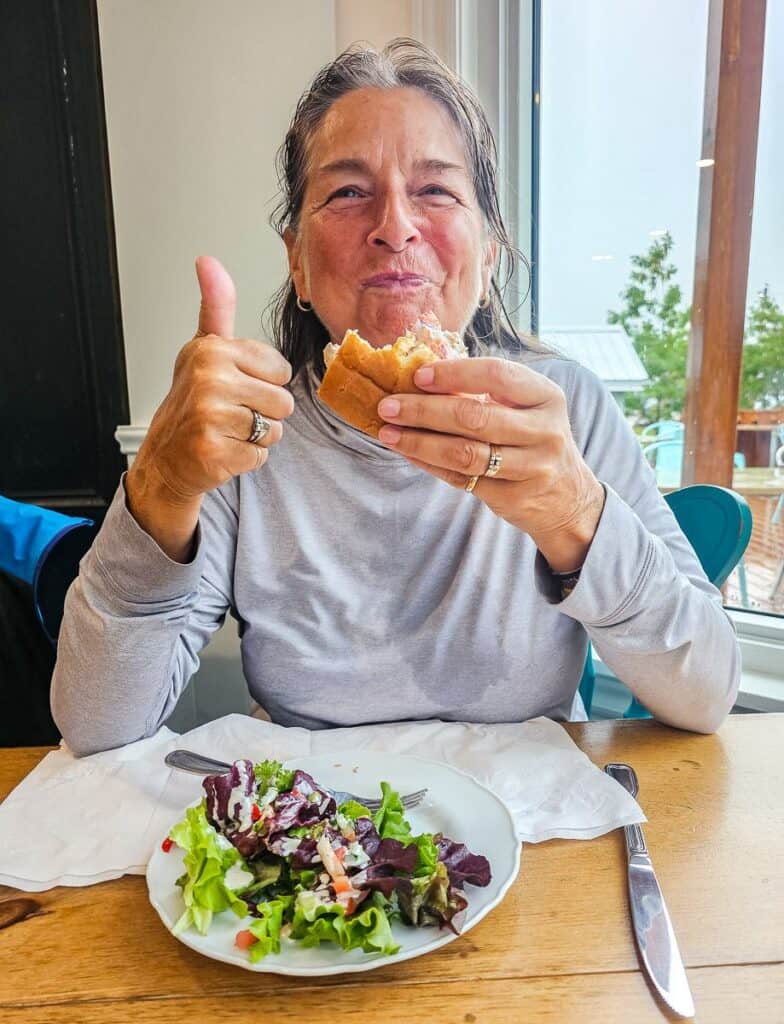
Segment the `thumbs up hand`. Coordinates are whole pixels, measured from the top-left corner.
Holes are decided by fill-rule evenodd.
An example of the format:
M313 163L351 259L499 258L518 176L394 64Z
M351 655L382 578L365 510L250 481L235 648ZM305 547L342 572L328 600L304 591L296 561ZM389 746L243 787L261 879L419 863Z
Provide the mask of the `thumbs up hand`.
M229 274L217 259L204 255L195 262L201 297L197 332L177 355L171 388L155 414L139 452L125 479L128 507L136 520L174 560L185 561L190 553L203 495L239 474L259 469L268 458L269 448L281 440L282 422L294 409L293 397L285 388L291 377L291 366L271 345L257 340L233 338L237 291ZM271 424L255 444L249 440L257 420L254 410Z

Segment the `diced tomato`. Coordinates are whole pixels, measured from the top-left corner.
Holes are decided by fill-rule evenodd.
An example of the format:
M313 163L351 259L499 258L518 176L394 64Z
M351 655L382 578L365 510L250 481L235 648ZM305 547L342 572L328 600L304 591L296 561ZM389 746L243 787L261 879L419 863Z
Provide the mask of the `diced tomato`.
M345 906L345 911L346 915L351 915L356 908L356 904L355 899L351 898L346 901Z
M242 930L237 933L235 939L235 945L240 949L247 949L258 941L250 930Z
M344 876L339 876L333 880L333 884L336 894L349 891L351 888L351 883L347 876L343 875Z
M163 852L168 853L171 849L174 844L173 840L169 837L166 837L163 841L161 845Z
M347 848L342 846L334 849L334 852L337 859L342 862L347 854Z
M259 820L261 816L261 810L257 804L253 804L251 812L251 816L253 821L255 822Z
M301 795L297 788L293 788L291 791L292 795L296 797L300 797Z

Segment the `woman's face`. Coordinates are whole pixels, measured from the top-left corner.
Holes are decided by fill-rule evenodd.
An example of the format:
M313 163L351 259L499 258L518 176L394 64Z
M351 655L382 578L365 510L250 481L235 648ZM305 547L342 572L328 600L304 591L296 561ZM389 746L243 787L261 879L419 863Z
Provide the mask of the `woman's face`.
M312 142L307 182L298 233L285 232L292 278L300 299L310 301L333 341L340 341L347 328L354 328L375 347L387 344L401 334L424 312L433 311L447 330L463 331L481 298L488 290L495 247L487 238L459 132L444 107L415 88L400 88L391 90L367 89L352 91L332 105Z

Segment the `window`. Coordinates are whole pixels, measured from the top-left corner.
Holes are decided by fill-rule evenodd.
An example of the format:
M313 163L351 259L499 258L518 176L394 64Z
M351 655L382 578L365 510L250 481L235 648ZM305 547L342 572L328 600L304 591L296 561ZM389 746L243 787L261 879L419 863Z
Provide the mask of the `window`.
M678 488L684 480L684 428L687 395L686 374L694 284L701 177L709 166L702 153L710 6L708 0L655 0L632 4L622 1L541 0L540 66L541 74L538 222L538 328L542 339L593 368L607 382L632 424L663 490ZM784 202L775 177L784 163L784 139L780 131L784 91L784 4L769 3L767 19L752 239L739 408L734 457L733 488L747 499L753 514L753 537L742 562L725 587L725 603L751 611L784 615L784 467L776 468L776 456L784 462L784 262L780 257L784 227ZM707 403L711 389L702 386L693 401Z

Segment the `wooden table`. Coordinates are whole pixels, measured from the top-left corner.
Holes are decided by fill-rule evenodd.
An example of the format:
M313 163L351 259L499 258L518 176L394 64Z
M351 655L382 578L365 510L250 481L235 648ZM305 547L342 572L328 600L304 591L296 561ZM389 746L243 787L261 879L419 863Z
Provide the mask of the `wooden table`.
M779 497L784 491L784 468L776 467L770 468L760 467L744 468L735 468L733 472L732 489L747 498L752 497ZM665 494L680 489L681 485L674 483L659 484L659 490Z
M524 847L521 874L502 905L463 938L430 955L365 974L326 979L300 979L255 974L202 958L169 935L148 903L144 878L128 877L87 888L60 888L36 895L41 911L0 931L0 1021L27 1024L155 1022L305 1022L510 1024L517 1021L604 1024L666 1020L640 971L628 917L623 839L619 832L588 842L558 840ZM632 762L639 774L641 803L650 820L646 834L686 964L700 1022L784 1022L784 714L732 716L715 736L692 735L649 722L618 721L566 726L577 742L599 766L611 760ZM44 755L44 749L0 750L0 799L4 796ZM18 891L0 888L0 900L19 897ZM31 822L31 838L42 823Z
M784 491L784 468L774 467L770 468L760 467L745 468L734 468L732 488L737 492L745 497L779 497Z

